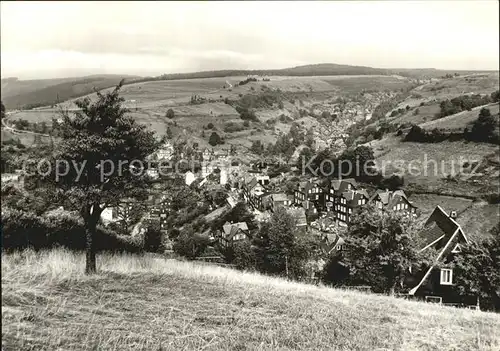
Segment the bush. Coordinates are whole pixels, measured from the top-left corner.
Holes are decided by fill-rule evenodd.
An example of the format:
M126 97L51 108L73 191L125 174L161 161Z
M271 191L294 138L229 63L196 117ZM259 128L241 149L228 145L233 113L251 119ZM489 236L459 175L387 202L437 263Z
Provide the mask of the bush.
M246 84L250 82L255 82L258 80L255 78L250 77L244 80L239 82L239 83L237 84L241 86Z
M482 108L479 114L478 119L473 122L471 132L464 131L465 139L474 141L483 142L500 143L498 132L496 130L498 126L498 118L491 115L490 110L486 108Z
M236 109L239 114L240 114L240 118L244 120L249 120L258 121L258 119L256 116L254 111L247 108L246 107L236 106Z
M2 221L1 225L2 235L2 248L6 250L19 250L28 248L32 248L36 250L56 247L61 246L73 250L85 250L86 243L83 222L69 213L44 216L38 216L33 213L4 207L2 210ZM115 233L99 226L97 229L95 237L95 243L97 251L115 251L138 252L142 251L142 245L134 240L130 237L119 236Z
M222 141L220 137L216 132L212 132L212 133L209 139L209 143L211 146L215 146L222 143Z
M148 226L145 233L144 238L144 250L150 252L158 252L163 251L163 235L160 229L160 225L156 223Z
M425 143L435 143L440 142L445 140L449 137L446 133L442 133L441 131L436 128L429 132L416 125L414 125L404 139L404 141L409 141Z
M213 129L214 128L214 124L210 122L210 123L207 124L207 129Z
M229 133L236 132L244 130L244 129L243 125L234 123L232 122L227 122L224 127L224 132ZM247 120L246 122L248 122Z
M171 108L167 110L166 115L167 118L171 119L175 117L175 113L173 109L171 109Z

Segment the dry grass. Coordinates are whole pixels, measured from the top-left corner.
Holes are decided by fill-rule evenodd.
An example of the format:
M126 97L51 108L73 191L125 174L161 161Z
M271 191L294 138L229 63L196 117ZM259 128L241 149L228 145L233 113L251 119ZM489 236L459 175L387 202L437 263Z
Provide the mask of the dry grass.
M460 131L467 127L470 127L470 124L476 120L477 120L480 110L485 107L489 109L492 115L497 115L499 112L499 103L489 104L490 105L479 106L474 108L470 111L465 111L439 119L427 122L420 125L423 128L429 130L434 128L443 129L450 131Z
M223 268L149 257L122 255L102 255L98 256L99 274L91 277L83 276L84 256L56 249L46 252L2 255L2 350L221 350L288 350L299 349L322 350L498 350L500 346L500 316L490 313L456 309L372 295L301 284L251 273L244 273Z
M445 141L438 143L426 143L406 142L402 141L402 138L391 135L381 140L375 140L369 143L374 151L377 164L380 168L384 163L387 176L398 171L398 162L403 162L407 165L414 160L413 166L421 170L420 176L413 170L414 175L406 174L405 177L408 181L415 182L419 184L432 185L438 180L442 179L454 169L456 173L460 170L459 161L481 161L485 157L497 151L499 146L491 144L460 141L453 142ZM427 171L424 176L424 160L427 160ZM437 168L431 161L432 160L437 161Z
M410 200L418 207L421 212L420 220L426 221L430 215L437 205L441 206L446 212L455 211L460 214L468 209L472 206L473 202L471 199L457 198L457 197L428 194L414 194L410 196Z

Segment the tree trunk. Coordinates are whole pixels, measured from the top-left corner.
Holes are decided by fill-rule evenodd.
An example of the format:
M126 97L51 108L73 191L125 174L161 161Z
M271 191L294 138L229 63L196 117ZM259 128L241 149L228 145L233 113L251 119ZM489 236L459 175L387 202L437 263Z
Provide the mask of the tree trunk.
M87 275L96 273L96 255L95 240L96 225L92 221L85 223L86 245L86 267L85 272Z
M397 280L395 280L392 284L390 288L389 294L391 295L389 296L394 296L395 294L396 287L397 283Z

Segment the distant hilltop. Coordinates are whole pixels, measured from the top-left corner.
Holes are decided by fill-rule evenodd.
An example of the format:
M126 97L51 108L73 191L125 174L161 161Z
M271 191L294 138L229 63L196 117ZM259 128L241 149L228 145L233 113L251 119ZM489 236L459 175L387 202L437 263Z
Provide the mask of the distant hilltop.
M111 87L117 84L121 79L125 79L125 84L164 80L193 79L241 76L259 76L263 77L276 76L325 76L354 75L397 75L415 79L427 79L443 77L457 74L461 75L484 72L496 72L494 71L476 71L442 70L430 68L412 69L389 69L328 63L320 63L281 69L245 70L224 70L204 71L188 73L175 73L144 77L128 75L97 74L80 77L73 77L49 79L20 80L16 77L2 78L1 83L1 90L2 100L7 109L26 109L44 106L51 106L63 101L92 93L95 88L99 90Z

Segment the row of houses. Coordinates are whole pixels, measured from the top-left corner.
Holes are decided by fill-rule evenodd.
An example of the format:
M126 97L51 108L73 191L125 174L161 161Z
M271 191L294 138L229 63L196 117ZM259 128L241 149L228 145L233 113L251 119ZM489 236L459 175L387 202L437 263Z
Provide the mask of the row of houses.
M399 211L405 211L410 214L415 214L416 208L407 198L403 191L378 191L371 196L352 179L332 180L326 188L314 181L298 184L293 195L281 193L266 194L267 181L265 177L254 177L242 185L243 196L249 206L262 208L262 202L271 213L281 206L286 208L296 220L297 227L308 228L305 203L311 204L316 211L323 206L330 212L329 218L335 220L337 224L348 223L350 217L355 209L371 202L378 208ZM455 287L457 277L450 263L455 255L461 255L461 247L469 241L461 227L456 220L457 214L454 210L448 213L438 205L427 220L419 235L423 240L422 251L434 249L436 253L433 264L423 270L418 267L409 267L409 275L401 284L407 287L407 296L421 300L473 307L477 306L476 296L458 296ZM237 242L247 240L250 236L248 224L244 222L231 223L227 222L218 230L211 235L225 248ZM333 233L320 229L314 231L311 225L311 232L321 235L322 251L328 255L340 254L344 248L344 239L337 233ZM148 200L149 207L148 220L160 221L161 229L166 230L166 221L170 203L168 199L160 197ZM213 212L219 211L218 216L236 204L237 200L231 197L226 207L217 209ZM132 208L132 204L125 202L121 211L122 215Z
M390 210L415 215L417 208L408 198L403 190L392 191L386 190L376 192L370 196L367 190L359 186L355 180L351 178L347 179L333 180L325 187L319 180L310 180L298 183L292 195L281 193L271 193L262 179L255 176L247 180L243 180L241 189L244 200L254 209L263 211L268 209L272 211L278 206L289 206L302 207L309 214L317 214L321 212L331 213L340 225L347 226L355 210L367 204L373 203L377 208Z
M401 284L407 290L406 297L411 298L450 305L479 309L479 300L476 295L463 296L458 294L455 288L456 277L451 263L455 255L461 255L461 247L469 241L463 230L456 220L457 216L456 211L447 212L439 206L436 207L425 223L419 234L423 241L421 252L434 249L436 253L432 264L424 269L420 267L408 266L409 274ZM402 211L412 215L416 214L416 207L408 199L403 191L379 191L369 197L365 189L360 189L354 180L350 179L343 180L333 180L328 188L325 199L338 221L348 223L353 210L368 203L374 203L377 208L395 211ZM314 202L321 202L321 188L316 182L308 183L302 183L298 185L293 198L284 194L271 194L272 207L283 206L299 205L305 201ZM328 233L323 236L322 244L324 252L328 255L336 254L343 249L344 239L337 234ZM251 199L252 195L252 188L248 187L245 191ZM305 210L297 206L295 210ZM257 186L254 181L249 184Z

